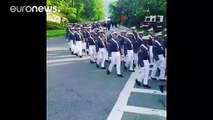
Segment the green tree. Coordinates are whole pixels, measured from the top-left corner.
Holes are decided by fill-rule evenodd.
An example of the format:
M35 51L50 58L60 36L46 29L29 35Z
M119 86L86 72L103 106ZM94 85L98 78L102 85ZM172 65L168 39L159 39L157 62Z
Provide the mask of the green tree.
M166 16L166 7L167 3L166 0L120 0L113 2L109 5L110 13L110 18L115 21L116 21L121 18L119 17L122 15L126 16L125 17L125 19L123 22L123 24L127 26L131 26L134 25L139 26L141 21L146 17L144 16L151 15L162 15Z

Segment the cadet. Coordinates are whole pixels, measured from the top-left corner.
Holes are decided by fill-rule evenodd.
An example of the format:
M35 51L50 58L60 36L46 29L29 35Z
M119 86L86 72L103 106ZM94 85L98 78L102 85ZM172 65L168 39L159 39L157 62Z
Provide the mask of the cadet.
M117 76L122 77L124 76L121 74L121 55L120 46L117 39L118 35L117 32L113 32L112 35L112 37L109 41L109 57L111 57L111 61L109 66L107 70L107 74L109 75L112 70L113 67L116 63Z
M75 32L76 42L76 50L77 54L75 54L81 58L82 58L82 45L83 37L80 31L80 28L75 28L78 30Z
M69 24L66 28L66 40L68 43L69 39L69 31L70 27Z
M153 28L149 28L151 29L148 29L148 35L150 39L149 42L149 50L150 60L150 64L153 65L154 64L153 61L154 63L153 54L153 50L152 52L153 48L154 35L154 31Z
M104 31L102 29L99 33L99 36L97 38L97 51L98 49L97 57L97 61L96 65L98 69L101 62L101 69L107 69L104 67L105 61L105 53L106 51L107 53L106 46L103 39L104 35Z
M69 37L70 43L69 42L71 54L76 54L76 49L75 51L76 47L76 41L74 40L76 40L75 36L75 32L73 27L69 29L71 30L69 31L70 33Z
M86 42L86 49L89 49L89 43L88 43L88 39L90 35L91 27L89 26L89 27L87 27L87 29L86 29L86 39L85 39L85 42ZM87 54L89 54L89 51L87 51ZM93 31L94 32L94 31ZM94 34L94 33L93 34Z
M135 67L139 68L138 67L138 50L141 45L143 40L142 39L143 35L143 31L138 33L139 37L138 35L137 39L133 39L133 47L134 55L134 59Z
M156 39L153 43L153 53L155 61L151 75L151 79L156 80L157 80L156 75L155 77L157 70L158 67L160 70L160 74L158 80L163 81L165 80L165 73L166 63L164 54L164 50L163 46L161 42L162 38L162 33L160 32L156 34L157 40Z
M148 84L149 68L150 70L149 66L150 62L149 61L149 55L148 46L147 46L149 39L150 41L149 36L145 36L141 39L143 39L143 45L142 43L138 50L138 64L140 71L140 73L138 79L135 80L136 84L139 86L141 86L141 82L143 84L142 86L146 88L151 88Z
M96 47L96 43L94 38L95 36L95 35L94 31L92 31L90 32L91 36L88 37L89 51L90 59L90 63L95 63Z
M139 38L138 37L137 30L136 32L136 27L134 26L132 27L131 28L131 29L135 39Z
M83 41L82 45L82 49L85 53L87 51L86 44L86 39L87 35L86 37L86 31L87 27L82 27L82 31Z
M128 51L124 49L126 49L124 46L124 42L127 37L126 34L126 30L121 30L121 35L118 36L119 42L121 47L121 51L124 56L123 61L125 64L127 57L126 59L127 52Z
M104 33L103 36L103 40L106 46L105 58L106 62L109 62L108 47L107 33L106 28L103 28Z
M126 58L127 56L126 64L125 62L124 69L128 69L126 68L129 67L129 71L132 72L134 72L133 67L134 54L133 53L133 47L132 38L134 37L133 33L129 33L128 36L129 37L125 39L124 44L125 50L126 52L124 53L127 53Z

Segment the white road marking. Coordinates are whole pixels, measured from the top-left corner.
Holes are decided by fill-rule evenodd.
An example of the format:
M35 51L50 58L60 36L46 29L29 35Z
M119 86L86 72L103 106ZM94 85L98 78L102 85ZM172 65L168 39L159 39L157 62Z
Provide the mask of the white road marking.
M121 120L124 112L130 112L143 114L154 115L166 117L166 112L165 110L153 109L140 107L130 106L127 105L128 100L130 96L131 92L136 92L152 94L166 95L166 92L162 93L160 91L156 90L151 90L139 88L134 88L135 82L135 80L139 74L139 69L135 69L135 72L132 73L124 87L121 92L114 106L107 119L108 120Z
M81 60L85 60L89 59L89 56L83 56L83 58L75 57L77 58L69 58L57 59L51 60L47 60L47 64L51 63L64 62L77 61Z
M135 70L135 72L131 74L131 75L128 80L120 94L114 106L107 119L108 120L121 120L125 107L128 101L128 99L134 86L135 82L135 80L134 82L136 76L138 72L138 70Z
M128 105L124 107L126 108L124 109L126 113L127 112L136 113L150 115L154 115L159 116L166 117L166 111L165 110L153 109L141 107L130 106Z
M57 63L51 64L47 64L49 67L54 66L64 65L73 63L75 62L67 62L65 63Z
M137 88L133 88L132 91L133 92L145 93L152 94L162 95L166 95L166 91L165 91L162 93L158 90L145 89Z

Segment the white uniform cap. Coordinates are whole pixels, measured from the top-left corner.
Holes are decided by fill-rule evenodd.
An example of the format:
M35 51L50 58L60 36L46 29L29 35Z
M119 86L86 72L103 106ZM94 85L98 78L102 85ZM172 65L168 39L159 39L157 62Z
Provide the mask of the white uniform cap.
M132 29L136 29L136 27L134 26L132 27L130 28Z
M144 34L144 31L140 31L142 32L137 32L140 34Z
M153 31L153 28L149 28L151 29L148 29L148 31Z
M150 37L148 36L143 36L142 39L145 40L150 40Z
M116 32L114 32L110 35L119 34Z
M121 30L121 34L122 33L126 32L126 30Z
M162 36L162 33L160 32L158 33L156 33L155 36L157 37L158 36Z
M134 34L132 33L128 33L128 35L130 35L134 36Z

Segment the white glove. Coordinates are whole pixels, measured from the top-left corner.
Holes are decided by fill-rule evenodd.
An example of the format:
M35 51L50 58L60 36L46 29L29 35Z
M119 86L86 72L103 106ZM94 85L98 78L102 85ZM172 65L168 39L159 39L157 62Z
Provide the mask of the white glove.
M110 60L113 58L109 57L109 61Z

